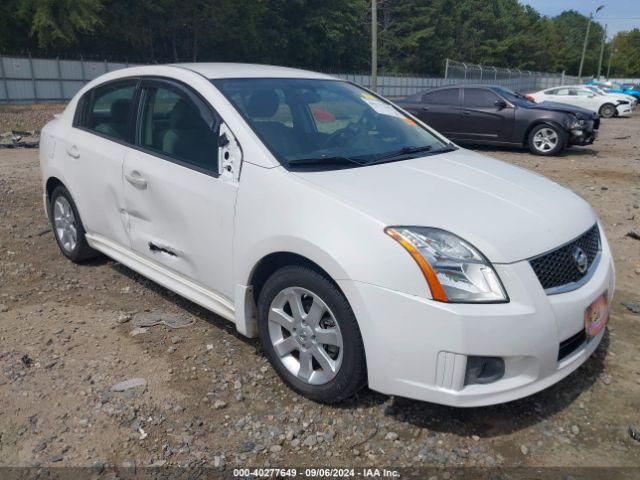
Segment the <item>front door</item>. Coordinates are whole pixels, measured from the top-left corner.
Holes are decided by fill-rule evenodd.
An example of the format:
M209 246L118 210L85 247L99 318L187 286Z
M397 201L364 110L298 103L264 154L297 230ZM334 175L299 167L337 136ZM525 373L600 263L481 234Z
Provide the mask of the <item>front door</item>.
M460 128L465 139L483 142L511 142L513 130L515 109L510 105L496 105L502 99L489 89L479 88L463 88L463 104Z
M232 263L232 244L235 201L237 192L237 182L226 180L224 175L220 176L218 157L218 138L221 122L216 112L195 93L183 85L162 80L143 80L142 84L135 141L136 147L127 151L124 162L124 201L130 224L131 248L137 253L229 298L233 298Z

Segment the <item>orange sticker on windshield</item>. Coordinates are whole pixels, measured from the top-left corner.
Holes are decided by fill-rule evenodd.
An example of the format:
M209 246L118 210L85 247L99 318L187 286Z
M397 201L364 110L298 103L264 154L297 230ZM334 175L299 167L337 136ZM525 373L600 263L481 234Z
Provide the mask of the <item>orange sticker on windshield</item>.
M410 118L406 117L403 118L403 119L405 123L406 123L412 126L416 126L418 124Z

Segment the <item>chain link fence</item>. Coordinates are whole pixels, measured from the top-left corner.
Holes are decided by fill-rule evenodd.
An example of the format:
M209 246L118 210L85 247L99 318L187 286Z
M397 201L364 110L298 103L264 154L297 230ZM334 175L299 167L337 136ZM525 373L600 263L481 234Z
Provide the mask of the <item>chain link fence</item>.
M34 58L22 56L9 56L0 54L0 103L67 102L87 82L105 73L134 65L126 62L87 60L81 58L76 60L56 58ZM579 79L561 74L545 73L464 63L446 59L444 77L436 77L395 74L380 74L377 78L377 92L384 96L391 97L406 96L443 85L480 83L500 85L523 91L537 90L565 84L575 83ZM331 75L348 80L368 88L371 86L371 74L343 73L331 73Z

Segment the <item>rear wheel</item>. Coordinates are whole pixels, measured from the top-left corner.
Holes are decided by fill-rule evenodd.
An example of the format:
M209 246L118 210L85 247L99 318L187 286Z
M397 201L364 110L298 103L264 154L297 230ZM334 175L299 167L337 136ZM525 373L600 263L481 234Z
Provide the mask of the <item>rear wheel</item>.
M616 115L617 111L616 107L612 104L608 103L603 105L602 105L599 111L599 115L602 117L606 118L610 118Z
M57 242L60 249L66 257L75 262L80 262L97 256L97 252L90 247L87 242L85 236L85 231L76 207L70 194L66 188L62 186L58 186L52 192L49 205L51 225Z
M562 151L566 143L566 133L559 128L552 125L543 124L533 128L528 137L528 146L531 152L537 155L542 155L546 156L557 155Z
M366 367L363 343L355 316L342 292L325 276L309 268L300 266L286 266L275 272L266 282L260 293L258 301L258 319L260 340L265 354L275 370L289 387L312 400L325 403L337 403L351 396L361 389L366 383Z

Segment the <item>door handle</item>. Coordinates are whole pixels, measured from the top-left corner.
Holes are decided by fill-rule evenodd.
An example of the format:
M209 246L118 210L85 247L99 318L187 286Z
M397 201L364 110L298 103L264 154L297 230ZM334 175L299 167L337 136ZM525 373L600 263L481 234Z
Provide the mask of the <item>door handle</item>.
M420 110L423 111L429 111L429 107L421 107Z
M72 146L67 148L67 154L71 157L77 159L81 156L80 155L78 148L74 145Z
M147 182L138 171L134 171L130 174L125 174L125 179L131 184L137 188L142 189L146 189L147 185Z
M467 110L464 110L462 113L462 114L467 116L471 114L471 111Z

